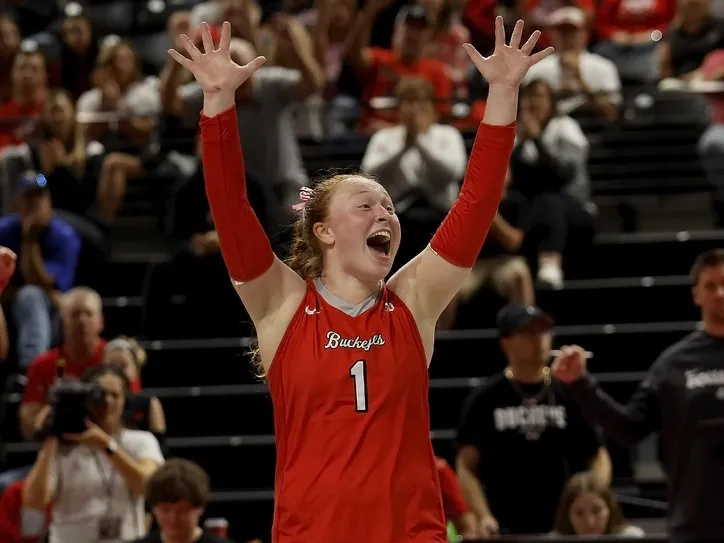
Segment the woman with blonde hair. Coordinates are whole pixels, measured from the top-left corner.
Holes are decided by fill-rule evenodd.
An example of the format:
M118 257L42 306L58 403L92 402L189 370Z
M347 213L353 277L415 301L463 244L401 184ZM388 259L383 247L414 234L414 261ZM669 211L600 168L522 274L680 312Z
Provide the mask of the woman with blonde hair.
M603 483L591 472L581 472L571 477L564 490L560 500L554 528L552 535L567 536L575 535L586 536L612 535L631 538L643 537L644 533L641 528L628 524L622 513L620 506L608 485Z

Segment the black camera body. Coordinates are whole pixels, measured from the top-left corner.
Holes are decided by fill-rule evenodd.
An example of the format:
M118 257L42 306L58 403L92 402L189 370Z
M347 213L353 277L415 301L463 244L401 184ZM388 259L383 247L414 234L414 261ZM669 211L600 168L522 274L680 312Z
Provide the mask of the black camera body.
M87 383L76 380L61 381L49 389L49 403L51 410L44 432L45 435L60 436L64 434L78 434L84 432L87 428L84 420L89 417L94 408L106 406L106 391L99 385L95 383Z

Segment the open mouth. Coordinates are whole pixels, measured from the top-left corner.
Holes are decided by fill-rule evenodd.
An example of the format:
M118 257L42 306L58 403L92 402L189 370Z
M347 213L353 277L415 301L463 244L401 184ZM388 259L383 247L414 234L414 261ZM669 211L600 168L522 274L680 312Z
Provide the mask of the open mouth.
M391 233L385 230L381 230L373 234L367 238L367 246L373 251L380 256L389 257L391 248Z

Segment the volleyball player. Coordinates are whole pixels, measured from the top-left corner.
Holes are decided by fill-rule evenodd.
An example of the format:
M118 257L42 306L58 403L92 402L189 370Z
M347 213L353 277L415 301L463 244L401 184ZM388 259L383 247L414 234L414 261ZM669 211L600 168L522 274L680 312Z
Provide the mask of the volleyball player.
M436 320L466 279L477 257L498 206L514 137L519 85L528 68L552 52L552 48L532 55L539 31L521 46L523 23L519 20L506 46L502 18L496 18L496 51L486 59L467 44L468 56L491 85L484 120L480 126L459 198L426 249L385 283L400 242L400 224L388 195L380 184L362 175L334 176L303 192L303 209L296 224L290 259L286 265L276 258L246 196L244 168L235 109L235 91L243 84L255 95L254 73L266 60L261 56L245 66L236 65L229 55L230 25L225 22L217 49L206 24L202 27L203 55L186 36L182 38L190 59L171 49L171 56L192 72L204 92L201 131L206 188L224 259L231 279L257 330L261 368L267 375L274 406L277 452L273 541L277 543L305 542L386 543L441 543L447 539L435 461L429 436L428 385L427 366L432 356Z

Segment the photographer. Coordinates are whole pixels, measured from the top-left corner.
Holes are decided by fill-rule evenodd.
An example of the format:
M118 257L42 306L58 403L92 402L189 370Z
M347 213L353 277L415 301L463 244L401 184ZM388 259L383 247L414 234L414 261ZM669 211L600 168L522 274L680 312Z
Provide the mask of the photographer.
M52 503L53 509L49 533L51 543L117 543L145 535L143 496L147 479L164 461L156 438L148 432L125 429L122 424L126 396L129 392L129 383L124 373L111 365L102 365L88 370L83 378L86 388L76 381L58 384L54 389L51 415L45 425L47 436L25 484L24 497L26 506L41 510ZM79 432L84 413L86 431Z

